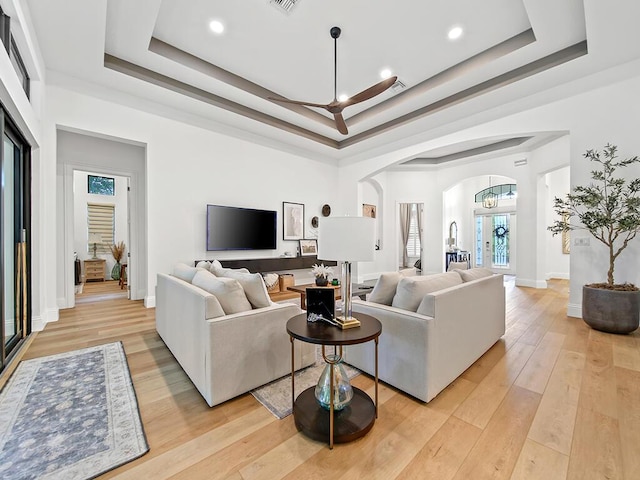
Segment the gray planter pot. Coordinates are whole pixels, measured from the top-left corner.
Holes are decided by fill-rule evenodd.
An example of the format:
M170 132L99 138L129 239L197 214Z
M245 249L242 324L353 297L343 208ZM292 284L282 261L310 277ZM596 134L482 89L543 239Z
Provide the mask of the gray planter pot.
M609 333L626 334L634 331L639 327L640 317L640 291L617 291L583 286L582 307L582 318L592 328Z

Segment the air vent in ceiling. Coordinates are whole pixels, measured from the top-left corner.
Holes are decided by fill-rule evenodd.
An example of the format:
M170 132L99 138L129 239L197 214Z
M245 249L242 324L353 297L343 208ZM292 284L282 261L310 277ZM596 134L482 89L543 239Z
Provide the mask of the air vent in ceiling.
M519 160L515 160L514 162L514 166L523 166L527 164L527 159L521 159Z
M269 0L269 3L275 7L279 10L289 14L300 0Z
M405 84L402 81L398 80L391 86L392 91L397 94L407 88Z

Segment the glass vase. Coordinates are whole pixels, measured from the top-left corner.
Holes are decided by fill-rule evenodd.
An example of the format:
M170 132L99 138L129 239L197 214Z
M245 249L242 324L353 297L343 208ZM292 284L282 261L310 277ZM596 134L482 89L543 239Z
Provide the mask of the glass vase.
M112 269L111 274L111 278L114 280L120 280L121 266L120 262L116 262Z
M330 380L330 376L331 370L333 370L334 396L334 411L338 411L344 409L350 402L353 396L353 389L339 356L335 355L327 355L327 360L334 363L327 363L321 375L315 388L315 396L320 406L329 411L331 402L330 397L331 393Z

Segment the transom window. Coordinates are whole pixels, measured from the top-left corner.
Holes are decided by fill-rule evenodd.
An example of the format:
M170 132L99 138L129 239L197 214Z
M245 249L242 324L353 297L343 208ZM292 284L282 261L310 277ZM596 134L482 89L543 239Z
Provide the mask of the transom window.
M115 196L115 179L110 177L96 176L92 175L88 175L88 193L91 194Z

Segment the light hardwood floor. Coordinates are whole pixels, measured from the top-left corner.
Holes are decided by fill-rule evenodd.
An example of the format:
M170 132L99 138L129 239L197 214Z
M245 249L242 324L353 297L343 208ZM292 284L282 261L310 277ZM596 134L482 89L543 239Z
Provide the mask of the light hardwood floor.
M124 479L323 479L331 478L404 479L573 479L640 479L640 333L620 337L591 330L579 319L566 317L568 281L551 281L549 290L518 288L509 280L507 287L507 332L500 341L428 405L381 384L379 417L371 432L360 440L330 449L323 443L312 441L297 432L291 417L278 421L249 394L209 409L155 332L153 309L145 309L141 302L119 298L93 302L90 291L116 287L109 284L88 284L83 300L75 309L61 311L60 320L39 333L25 354L25 359L118 340L124 343L151 452L101 477ZM374 381L362 374L353 383L369 392ZM98 297L109 296L103 290Z

